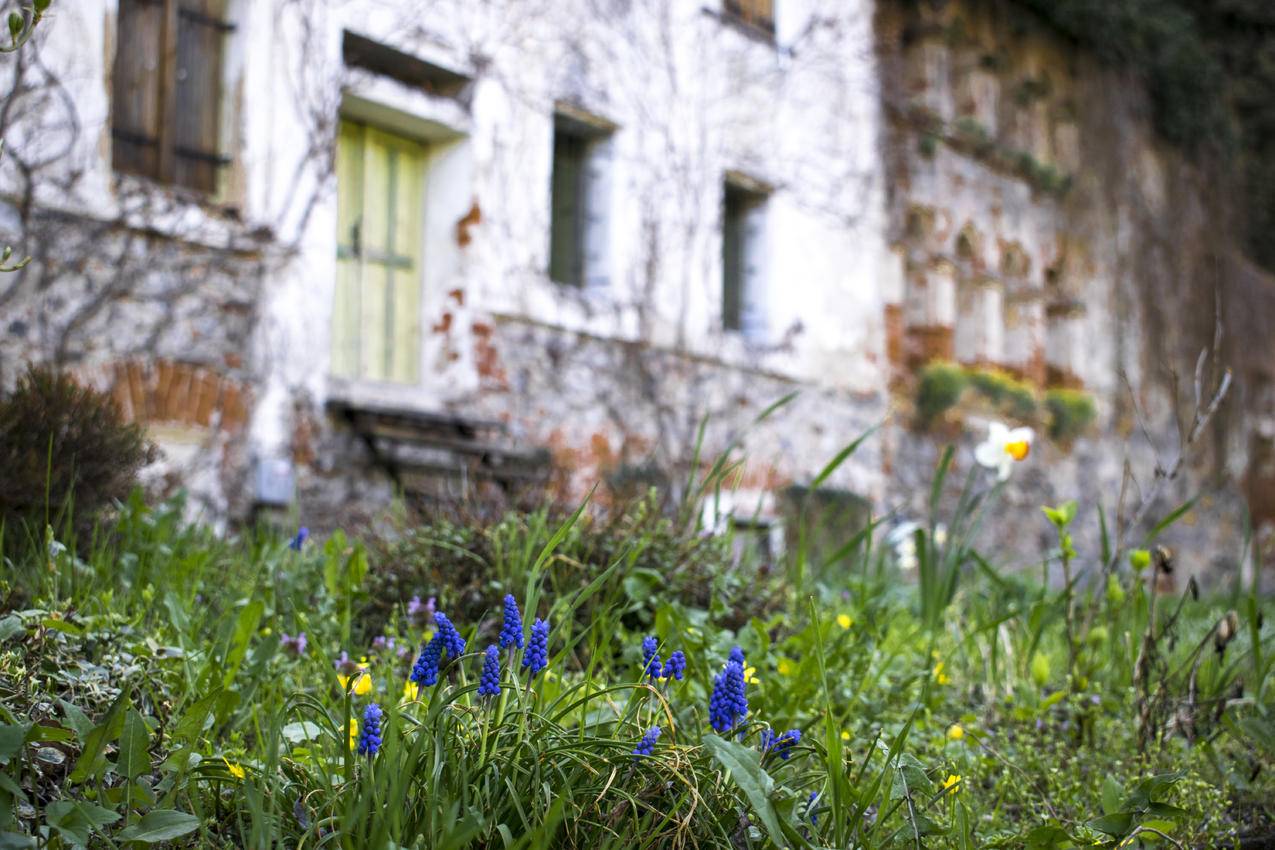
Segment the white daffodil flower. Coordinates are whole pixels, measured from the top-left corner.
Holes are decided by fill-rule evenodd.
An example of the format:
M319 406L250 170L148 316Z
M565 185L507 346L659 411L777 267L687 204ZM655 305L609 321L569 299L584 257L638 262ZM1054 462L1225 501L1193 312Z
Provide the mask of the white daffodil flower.
M1032 429L1025 427L1010 429L1001 422L990 422L987 439L975 449L975 459L982 466L996 470L998 479L1004 481L1010 476L1013 464L1024 459L1028 456L1034 436Z

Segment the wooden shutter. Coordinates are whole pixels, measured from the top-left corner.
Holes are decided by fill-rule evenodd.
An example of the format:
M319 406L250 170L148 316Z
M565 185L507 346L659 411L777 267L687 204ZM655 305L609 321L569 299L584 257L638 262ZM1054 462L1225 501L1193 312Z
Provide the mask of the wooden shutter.
M160 158L161 94L160 84L166 14L165 4L151 0L119 0L117 44L112 83L112 110L113 164L117 170L158 178Z
M357 377L360 373L360 346L362 255L362 206L364 194L363 163L364 134L362 126L342 121L338 132L336 169L338 204L337 247L337 274L332 331L332 373L344 377Z
M766 233L765 222L766 204L764 198L754 198L744 213L741 263L740 312L739 328L748 339L759 340L765 336L767 318L765 281L766 253Z
M585 169L582 240L583 270L583 284L592 289L607 289L610 284L610 245L612 169L613 165L612 142L611 137L603 137L589 144Z
M421 273L419 251L422 229L423 154L419 143L344 121L339 132L337 166L338 192L338 274L333 321L333 373L340 375L388 381L415 383L419 378Z
M204 192L216 190L219 168L227 162L220 154L220 126L222 70L224 39L234 28L223 19L225 0L180 0L176 23L176 59L174 73L174 119L172 123L173 167L172 182Z

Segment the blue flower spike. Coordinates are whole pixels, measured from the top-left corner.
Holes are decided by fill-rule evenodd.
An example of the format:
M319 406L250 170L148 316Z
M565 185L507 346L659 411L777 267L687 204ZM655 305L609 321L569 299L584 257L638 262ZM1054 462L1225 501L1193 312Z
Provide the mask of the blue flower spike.
M649 756L653 754L654 749L662 731L659 726L651 726L637 744L632 754L638 757Z
M684 653L680 650L672 653L662 669L662 678L666 679L682 680L686 667L686 658Z
M449 656L455 659L463 655L467 644L446 614L436 611L434 618L437 629L436 637L441 639L443 648Z
M499 648L504 649L511 646L521 649L524 647L523 622L515 597L511 594L504 597L504 606L502 626L499 637Z
M761 734L761 747L763 755L773 752L786 761L790 759L794 747L801 742L802 732L796 728L777 735L772 730L764 730Z
M433 639L424 646L413 667L410 679L420 686L432 686L438 683L440 662L443 649L443 643L440 635L436 634Z
M375 756L381 747L382 741L382 727L383 711L377 703L370 703L366 708L363 715L363 721L359 734L357 749L359 755L368 756Z
M710 724L715 731L722 733L731 731L748 713L743 663L732 658L726 665L724 669L715 679L709 706Z
M522 662L522 667L528 670L530 677L534 677L547 666L547 652L549 625L546 621L537 618L531 627L531 633Z
M480 696L498 696L501 692L500 681L500 669L499 650L496 645L489 645L485 651L479 686L477 691Z

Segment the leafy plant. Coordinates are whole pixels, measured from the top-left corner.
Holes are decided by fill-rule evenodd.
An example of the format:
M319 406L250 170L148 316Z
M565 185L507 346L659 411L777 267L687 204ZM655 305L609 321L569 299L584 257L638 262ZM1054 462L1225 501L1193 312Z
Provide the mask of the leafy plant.
M57 516L71 504L82 528L106 505L125 498L136 483L137 471L151 459L151 449L140 426L125 421L110 395L82 386L67 374L48 367L31 365L19 380L14 391L0 402L0 467L6 471L0 483L0 517L12 525L38 521L37 539L43 539L43 526L54 523Z
M967 384L966 372L959 365L945 361L934 361L924 367L920 373L916 399L917 418L920 425L925 428L934 422L945 412L957 404Z
M1049 433L1051 438L1060 442L1068 442L1080 436L1093 422L1096 417L1097 410L1092 396L1082 390L1066 388L1054 388L1046 392L1045 405L1049 413Z

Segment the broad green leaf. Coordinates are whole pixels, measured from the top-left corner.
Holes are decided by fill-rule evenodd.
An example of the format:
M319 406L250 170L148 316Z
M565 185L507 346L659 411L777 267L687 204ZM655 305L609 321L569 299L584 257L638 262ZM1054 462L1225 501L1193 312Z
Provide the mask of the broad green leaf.
M264 602L260 599L254 599L245 606L239 615L224 663L222 686L229 687L234 680L246 655L253 636L258 629L265 607Z
M773 780L761 766L760 754L754 749L727 741L715 735L704 735L703 743L718 762L729 772L732 779L748 799L753 809L766 828L773 842L780 847L787 845L780 827L778 816L770 797L774 787Z
M92 720L77 706L64 699L58 699L63 712L64 717L67 723L75 732L79 740L83 741L94 727Z
M175 839L194 831L200 826L201 820L194 815L174 810L151 810L136 823L121 831L117 836L120 841L136 841L144 843L153 843Z
M133 780L150 770L149 741L149 730L140 714L134 709L130 708L127 713L119 746L119 753L117 761L117 771L129 780Z
M46 810L46 823L55 829L68 841L77 846L87 846L92 831L117 821L120 815L110 810L86 801L59 800L49 805Z
M1113 813L1091 820L1087 824L1090 828L1108 835L1119 837L1126 835L1131 829L1136 813L1127 811Z
M321 734L321 728L315 723L308 721L302 721L286 724L280 732L290 744L297 744L317 739Z
M19 724L15 725L0 725L0 760L8 760L20 754L31 724Z
M21 634L25 634L25 629L20 618L16 615L10 615L0 620L0 643L5 642Z
M22 834L9 832L0 832L0 850L25 850L36 847L36 841L34 837Z
M106 717L100 725L94 727L85 738L83 749L69 777L70 782L74 784L81 783L96 773L106 745L117 738L122 730L124 713L124 708L128 700L127 691L122 691L108 710Z
M1125 795L1124 789L1116 782L1112 776L1108 775L1104 779L1102 788L1101 799L1104 814L1111 814L1119 810Z
M209 716L212 712L223 692L222 688L217 688L190 705L184 712L174 728L172 735L178 741L189 743L194 743L205 730Z

